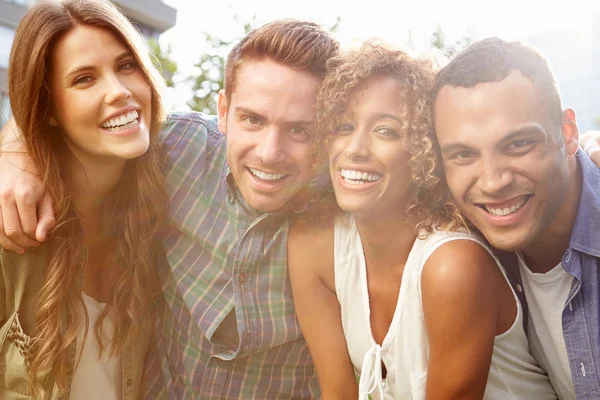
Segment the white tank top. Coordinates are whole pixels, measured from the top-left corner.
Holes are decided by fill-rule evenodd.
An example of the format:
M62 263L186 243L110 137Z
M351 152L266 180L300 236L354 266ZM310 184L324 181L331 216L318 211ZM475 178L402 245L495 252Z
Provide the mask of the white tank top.
M103 320L102 330L104 350L99 360L99 344L95 334L95 327L97 319L106 305L97 301L84 293L82 294L89 318L88 333L82 350L81 345L83 338L83 328L78 337L77 346L77 357L82 352L79 363L74 371L71 387L70 400L118 400L122 398L122 367L120 354L109 358L110 352L106 345L111 343L113 335L113 325L108 317Z
M428 257L442 244L457 239L472 240L482 245L493 256L489 249L477 236L463 232L435 232L423 240L416 239L405 266L398 301L391 325L381 346L375 343L370 326L370 311L364 253L354 219L349 213L337 217L335 225L335 289L341 308L342 323L351 360L360 379L359 388L361 400L367 400L370 393L373 400L410 399L425 399L428 361L428 338L422 309L421 288L421 271ZM491 400L526 399L557 399L547 377L530 354L527 339L523 327L521 306L513 290L513 295L518 306L517 316L512 326L504 333L495 337L492 361L484 398ZM384 382L381 374L381 360L387 366L387 374ZM506 276L496 257L502 273Z

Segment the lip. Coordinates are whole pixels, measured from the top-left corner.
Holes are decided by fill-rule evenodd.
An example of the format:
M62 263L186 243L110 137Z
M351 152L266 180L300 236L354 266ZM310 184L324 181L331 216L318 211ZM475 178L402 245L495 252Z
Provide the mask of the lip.
M252 185L255 190L259 192L270 193L277 192L283 189L287 184L287 180L292 176L288 172L284 177L278 180L274 181L269 180L265 180L256 176L250 171L250 167L246 167L245 169L250 178ZM268 172L260 168L251 167L266 172Z
M494 215L483 209L479 205L474 205L480 215L489 223L497 227L505 227L513 225L518 224L531 207L531 201L534 196L530 194L525 204L518 210L508 215L504 216L498 216ZM508 203L507 201L500 203L478 203L476 204L496 205L500 205Z
M359 171L365 173L365 172L369 174L375 174L381 176L382 174L376 171L375 170L357 166L346 165L342 165L342 166L336 168L337 172L339 172L343 169L348 170Z
M352 168L347 167L343 167L336 170L335 173L336 180L338 185L342 190L352 192L358 192L369 191L373 187L380 183L383 177L376 181L356 185L348 183L345 181L341 174L341 169L348 169L380 175L379 173L362 169Z
M113 132L101 127L100 128L105 134L115 136L122 137L131 135L135 134L140 131L139 130L142 122L138 119L138 124L134 126L127 129L118 131L119 132Z
M141 119L141 111L140 107L136 106L127 106L129 107L125 107L114 113L105 118L99 125L102 129L102 125L112 119L116 117L121 115L126 114L132 111L137 111L138 113L138 120Z

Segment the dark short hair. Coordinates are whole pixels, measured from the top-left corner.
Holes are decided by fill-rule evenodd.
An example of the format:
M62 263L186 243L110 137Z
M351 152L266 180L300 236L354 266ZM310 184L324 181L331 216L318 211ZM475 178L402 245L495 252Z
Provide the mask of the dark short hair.
M559 127L562 117L562 109L560 96L554 76L545 58L535 50L518 42L507 42L497 38L487 38L473 44L459 54L446 66L439 72L432 92L434 102L442 87L447 86L469 88L481 83L503 81L512 71L517 71L526 77L533 83L539 94L541 105L545 108L552 123Z

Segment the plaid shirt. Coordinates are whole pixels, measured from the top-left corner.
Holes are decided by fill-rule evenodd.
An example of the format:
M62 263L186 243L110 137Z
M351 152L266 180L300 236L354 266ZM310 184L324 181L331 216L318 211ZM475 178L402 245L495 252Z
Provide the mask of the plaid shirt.
M247 205L232 181L226 159L225 136L218 131L215 120L196 113L178 113L170 116L163 130L164 141L168 151L167 185L170 196L171 227L165 240L170 269L159 272L166 304L158 314L154 343L156 351L149 351L142 386L145 399L294 399L319 397L319 391L314 367L295 315L286 259L288 220L284 213L260 214ZM240 340L236 350L214 343L213 334L231 310L235 312Z

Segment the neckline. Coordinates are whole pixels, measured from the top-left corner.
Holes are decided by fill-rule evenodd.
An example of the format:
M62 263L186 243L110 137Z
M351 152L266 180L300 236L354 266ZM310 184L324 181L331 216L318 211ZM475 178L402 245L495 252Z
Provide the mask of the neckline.
M105 306L106 308L107 303L103 303L99 302L95 299L84 292L83 291L81 292L85 303L89 306L91 306L97 309L102 310Z
M408 265L414 250L416 241L420 239L417 236L405 263L405 267L402 273L402 279L397 302L392 320L385 335L381 345L376 342L374 338L370 318L370 302L367 278L366 261L361 239L353 217L351 228L355 231L357 239L356 243L356 250L359 257L359 268L360 286L363 296L363 306L366 317L369 336L371 342L371 346L380 346L382 351L388 348L391 344L395 335L395 329L393 329L398 323L404 302L403 299L405 291Z

